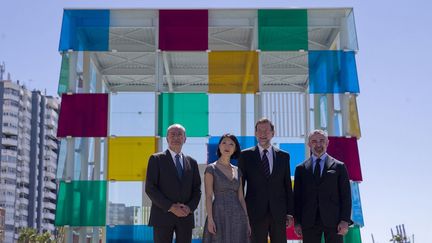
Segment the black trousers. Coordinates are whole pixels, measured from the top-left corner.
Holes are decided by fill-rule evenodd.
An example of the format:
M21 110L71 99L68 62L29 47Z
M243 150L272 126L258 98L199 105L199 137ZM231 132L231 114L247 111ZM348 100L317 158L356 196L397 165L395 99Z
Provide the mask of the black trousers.
M175 231L176 237L176 243L191 243L192 239L192 229L190 226L186 227L181 225L181 223L177 223L176 225L164 227L160 227L154 226L153 229L154 242L157 243L172 243L173 241L173 234Z
M287 243L286 230L286 221L280 222L276 222L273 218L269 212L263 221L251 222L252 240L253 243L268 243L268 236L270 236L271 243Z
M337 234L337 227L327 227L323 225L319 211L318 210L316 216L315 225L312 227L304 228L302 229L303 237L303 243L320 243L324 233L324 235L325 243L343 243L343 237L344 236Z

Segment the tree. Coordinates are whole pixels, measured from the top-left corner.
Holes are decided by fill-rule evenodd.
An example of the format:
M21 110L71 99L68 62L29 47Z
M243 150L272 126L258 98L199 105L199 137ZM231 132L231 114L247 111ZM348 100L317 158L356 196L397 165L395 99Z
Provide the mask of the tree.
M18 243L51 243L55 242L55 241L51 239L52 235L48 232L43 233L39 234L37 233L36 229L30 228L23 228L20 230L20 234L18 239Z

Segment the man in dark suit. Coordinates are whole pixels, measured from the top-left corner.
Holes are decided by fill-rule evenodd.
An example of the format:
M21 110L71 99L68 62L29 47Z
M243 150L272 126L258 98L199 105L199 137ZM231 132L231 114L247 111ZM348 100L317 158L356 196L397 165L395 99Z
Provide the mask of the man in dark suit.
M344 164L326 153L329 142L327 133L322 130L315 130L310 133L308 137L308 145L312 153L311 157L296 167L294 184L295 204L295 231L297 235L303 236L303 243L320 243L323 233L326 243L343 243L343 237L348 231L348 227L351 222L351 193L349 180L347 170Z
M201 191L200 187L201 183L197 162L191 157L186 155L181 152L182 147L186 140L185 128L177 123L169 127L167 131L167 140L169 148L164 152L157 153L150 156L147 171L145 190L152 202L149 225L153 226L154 242L159 243L172 243L173 235L175 231L177 243L190 243L192 238L192 230L194 226L194 216L193 211L197 208L201 195Z
M252 241L258 243L268 242L269 235L271 242L281 242L286 243L286 225L290 226L293 222L293 200L292 187L290 173L289 154L272 146L270 142L274 135L274 126L269 119L263 118L255 124L255 135L258 142L257 146L242 151L239 160L239 167L243 173L243 185L246 185L246 195L245 199L250 220L252 235Z

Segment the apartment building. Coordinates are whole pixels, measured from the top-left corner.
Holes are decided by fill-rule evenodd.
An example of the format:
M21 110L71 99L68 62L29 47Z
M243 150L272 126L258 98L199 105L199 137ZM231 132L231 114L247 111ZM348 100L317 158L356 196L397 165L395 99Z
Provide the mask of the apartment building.
M19 229L25 227L37 228L40 232L47 231L54 231L54 223L57 185L56 184L56 175L58 151L58 142L56 135L59 106L60 101L56 98L44 95L39 91L31 91L17 81L3 80L0 84L0 120L1 142L0 147L1 153L0 168L0 207L5 208L5 242L12 242L18 238Z

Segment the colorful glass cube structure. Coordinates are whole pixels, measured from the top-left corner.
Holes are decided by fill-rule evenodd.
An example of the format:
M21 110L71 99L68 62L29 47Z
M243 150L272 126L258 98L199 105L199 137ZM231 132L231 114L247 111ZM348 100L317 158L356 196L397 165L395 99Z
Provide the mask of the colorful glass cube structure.
M332 9L250 9L234 10L224 9L162 10L134 9L64 10L59 49L62 56L58 93L63 96L59 120L58 136L61 140L58 178L60 185L55 222L57 226L73 226L82 228L65 228L66 235L79 234L82 239L93 237L98 242L99 230L107 242L152 242L152 228L147 226L151 203L143 189L148 159L151 154L167 149L166 128L174 123L181 123L186 129L187 140L182 151L197 159L202 174L207 163L215 162L219 138L227 131L239 137L242 149L256 144L254 123L261 117L269 117L276 124L273 145L291 153L291 175L296 166L308 157L307 134L314 129L326 129L330 136L329 154L345 162L352 182L354 226L345 238L350 242L361 242L360 229L364 224L362 214L359 187L362 178L357 140L361 135L356 98L360 91L355 58L358 48L353 8ZM196 211L194 242L199 240L206 214L203 199ZM299 240L291 229L287 229L288 239Z

